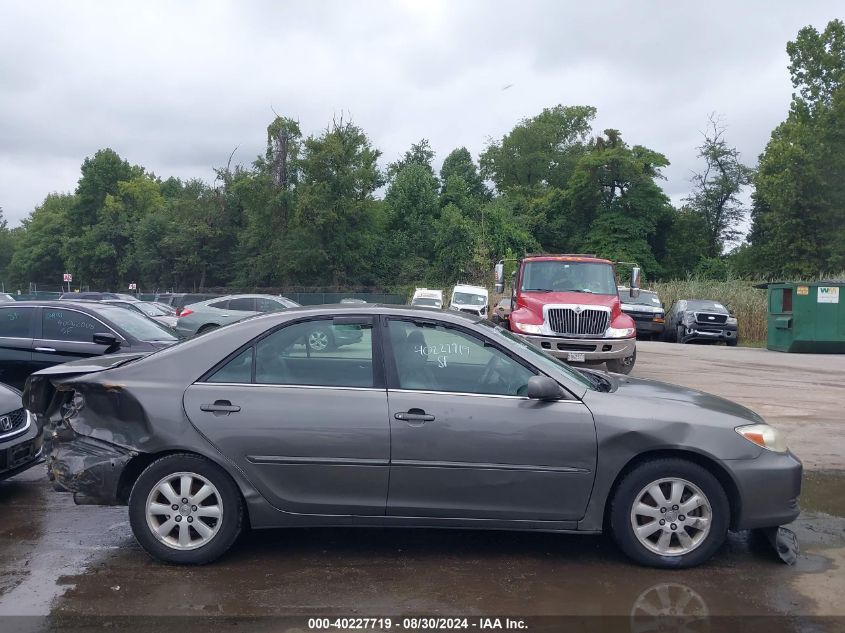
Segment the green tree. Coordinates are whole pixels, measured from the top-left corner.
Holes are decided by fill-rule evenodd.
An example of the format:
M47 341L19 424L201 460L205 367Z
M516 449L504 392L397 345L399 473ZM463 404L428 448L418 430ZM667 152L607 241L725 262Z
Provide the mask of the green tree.
M14 253L14 249L16 241L12 232L8 227L2 207L0 207L0 281L7 282L8 269Z
M464 146L454 150L447 155L440 170L440 181L445 195L448 181L452 177L458 177L465 183L464 188L468 195L478 200L486 200L490 198L490 193L486 186L470 153Z
M544 109L538 116L523 120L499 141L492 141L480 157L481 174L494 182L499 192L507 192L517 188L532 189L547 185L562 188L566 187L580 157L587 148L591 129L591 124L597 110L590 106L558 106Z
M740 225L745 218L746 211L739 197L742 189L750 183L753 171L740 162L739 153L736 148L729 146L725 138L725 128L715 115L711 115L702 145L698 149L698 157L704 162L704 169L692 175L693 193L685 199L690 209L702 217L706 233L707 245L707 255L712 258L721 255L725 244L734 241L741 235Z
M71 213L77 202L75 195L65 194L49 194L41 204L22 223L22 228L15 234L16 242L14 252L8 268L8 273L11 281L21 287L31 282L60 285L63 272L68 272L62 255L64 246L71 227Z
M752 209L752 228L749 235L750 253L743 253L742 261L755 263L759 271L771 276L808 277L845 269L845 131L845 24L840 20L832 20L821 34L811 26L801 29L796 40L787 44L793 85L796 90L787 119L775 129L761 157L754 183L756 187Z
M298 188L296 222L287 243L289 250L285 257L292 273L319 283L336 285L366 281L371 273L379 227L379 208L372 194L384 183L377 165L380 152L373 148L365 133L352 122L334 120L323 134L309 137L304 143L302 163L302 178Z

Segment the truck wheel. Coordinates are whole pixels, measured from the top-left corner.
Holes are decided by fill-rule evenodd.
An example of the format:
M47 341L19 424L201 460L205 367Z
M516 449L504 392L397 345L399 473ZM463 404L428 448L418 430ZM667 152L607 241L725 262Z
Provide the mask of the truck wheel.
M732 339L730 339L726 341L727 346L729 346L734 347L738 345L738 334Z
M242 528L243 502L236 484L227 473L210 461L196 454L169 454L154 462L143 471L131 490L129 501L130 526L138 542L152 557L164 562L183 564L206 564L218 558L228 550L237 538Z
M724 542L730 520L730 508L727 496L719 481L707 470L699 465L676 457L648 461L639 465L622 479L611 501L609 520L614 539L626 555L642 565L665 568L684 568L696 566L709 559Z
M633 355L626 358L616 359L611 359L606 361L607 370L613 373L628 374L632 371L636 360L636 350L635 348Z
M684 325L678 325L676 331L676 339L675 339L677 343L681 343L684 341L682 340L686 333L686 329Z

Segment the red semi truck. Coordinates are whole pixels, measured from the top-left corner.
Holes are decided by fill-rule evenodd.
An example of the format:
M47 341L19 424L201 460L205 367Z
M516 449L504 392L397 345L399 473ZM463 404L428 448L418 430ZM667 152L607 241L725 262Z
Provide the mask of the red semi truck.
M606 363L608 371L627 374L632 370L636 359L636 329L632 318L622 312L613 262L590 255L570 254L557 255L533 254L518 260L502 260L495 267L497 294L505 291L504 275L505 261L517 261L517 267L512 280L511 311L506 324L511 331L552 355L565 361L592 364ZM634 297L639 293L640 267L632 263L631 292Z

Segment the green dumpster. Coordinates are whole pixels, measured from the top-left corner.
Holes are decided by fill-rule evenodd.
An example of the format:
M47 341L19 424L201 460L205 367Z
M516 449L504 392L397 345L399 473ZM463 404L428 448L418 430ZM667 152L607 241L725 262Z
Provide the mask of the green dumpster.
M768 283L768 329L767 348L775 351L806 353L845 353L845 285L845 281L822 281L814 282Z

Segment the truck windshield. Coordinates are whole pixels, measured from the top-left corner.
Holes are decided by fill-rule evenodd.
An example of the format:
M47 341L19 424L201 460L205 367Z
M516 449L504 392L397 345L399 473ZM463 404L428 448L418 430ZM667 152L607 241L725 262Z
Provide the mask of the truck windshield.
M575 262L569 261L531 261L524 264L521 287L521 291L564 292L583 292L596 294L613 295L618 294L612 266L605 263Z
M455 292L452 297L452 303L459 305L470 305L481 306L486 305L486 298L481 295L463 292Z
M412 305L419 306L437 307L441 307L441 301L436 299L419 297L412 300Z

